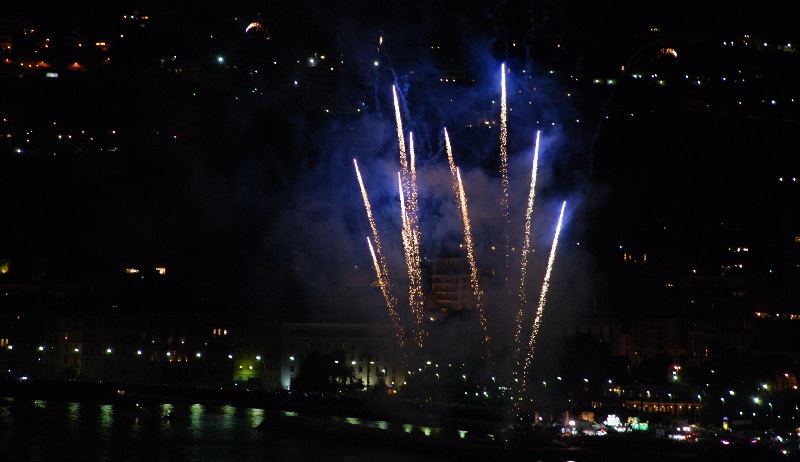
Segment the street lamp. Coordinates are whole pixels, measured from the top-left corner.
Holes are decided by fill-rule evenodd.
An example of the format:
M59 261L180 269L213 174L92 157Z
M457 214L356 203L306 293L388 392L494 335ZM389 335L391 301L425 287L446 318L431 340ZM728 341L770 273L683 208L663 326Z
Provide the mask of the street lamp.
M40 356L39 360L40 362L40 374L43 376L49 376L50 374L45 372L49 372L49 361L47 348L44 346L39 346L37 350L43 353L43 357Z
M267 370L264 362L261 355L256 355L255 357L257 361L260 361L262 365L263 374L262 381L262 387L265 387L266 383Z
M117 379L117 369L116 356L114 353L113 349L110 347L106 349L106 354L111 356L113 360L114 374L114 379Z

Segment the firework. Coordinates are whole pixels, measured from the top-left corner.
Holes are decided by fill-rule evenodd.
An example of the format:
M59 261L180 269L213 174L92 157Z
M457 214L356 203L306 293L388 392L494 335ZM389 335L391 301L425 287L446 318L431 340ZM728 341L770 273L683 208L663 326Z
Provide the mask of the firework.
M528 346L528 350L523 369L520 392L520 396L525 395L526 383L526 375L534 356L536 340L544 309L552 270L555 259L556 251L566 203L566 200L562 205L549 258L545 275L540 295L539 302Z
M406 212L405 202L402 181L400 173L398 171L398 179L399 191L401 214L401 224L402 222L401 234L407 261L408 266L408 256L410 253L410 233L408 224L408 220Z
M510 225L509 210L509 188L508 167L507 144L507 110L506 87L506 72L505 63L501 67L501 99L500 122L500 158L501 162L500 167L502 190L501 205L504 221L503 236L504 234L504 253L506 272L506 282L508 282L510 251L510 244L509 229Z
M412 313L416 319L416 342L419 347L423 347L424 330L422 325L424 313L422 288L421 267L419 248L419 226L418 213L415 158L413 148L413 136L409 134L411 145L411 163L409 171L409 162L403 130L401 112L396 87L393 86L393 96L400 162L401 163L400 180L401 200L404 196L409 201L403 215L404 225L404 235L405 253L409 277L409 302Z
M409 301L412 313L416 316L417 330L416 340L419 347L423 347L424 330L423 325L424 313L421 268L419 219L418 218L418 198L416 180L416 164L413 140L413 133L409 133L409 143L410 169L407 173L404 185L405 193L410 195L407 207L407 217L410 242L410 255L409 276L410 280Z
M403 339L402 326L399 315L396 310L397 301L391 292L391 288L386 261L382 251L377 227L372 212L370 203L356 159L354 159L354 164L368 219L375 243L374 250L372 243L368 237L368 243L373 257L376 270L378 274L378 281L383 295L401 347L402 348L404 343Z
M386 279L386 269L385 265L380 265L371 241L369 237L367 237L368 244L373 261L376 273L381 290L386 301L387 307L389 311L392 322L395 328L395 332L400 349L402 350L404 346L404 337L402 325L400 321L399 316L395 308L396 304L396 300L391 294L388 287L388 283Z
M538 163L540 132L537 130L534 152L531 178L531 182L525 218L525 226L524 239L521 254L521 260L520 269L521 274L519 294L519 308L516 319L516 327L514 340L515 350L515 359L518 365L521 347L522 328L524 317L524 310L527 303L525 287L527 267L527 261L530 248L531 220L535 196L535 190L538 168ZM517 375L518 368L514 370L514 375Z
M409 305L416 322L415 340L419 348L423 348L424 331L422 326L423 314L422 309L421 272L419 268L418 249L415 251L415 239L410 217L405 202L405 197L401 175L398 171L398 185L400 200L402 228L401 233L405 254L409 278Z
M393 97L394 101L395 115L398 139L400 161L403 172L407 171L408 165L407 161L405 140L402 126L402 122L398 98L396 88L397 87L393 86Z
M457 170L454 162L452 150L448 133L445 127L444 132L445 144L448 161L453 183L453 187L456 199L456 201L460 213L460 206L461 206L459 197L460 197L459 189L458 185Z
M490 339L485 311L482 302L482 292L479 287L478 274L474 256L474 248L467 206L467 202L461 178L460 171L456 168L456 172L459 188L460 208L462 212L464 227L464 234L470 268L470 279L476 304L476 309L478 310L480 323L483 329L484 334L483 339L484 348L488 359L490 359L489 345Z

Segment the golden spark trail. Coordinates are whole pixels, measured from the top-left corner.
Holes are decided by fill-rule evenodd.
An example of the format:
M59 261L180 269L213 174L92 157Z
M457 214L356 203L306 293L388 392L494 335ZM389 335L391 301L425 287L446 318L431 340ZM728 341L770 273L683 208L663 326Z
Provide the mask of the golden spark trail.
M408 220L406 212L403 188L401 176L400 172L398 172L398 178L400 202L401 212L401 216L402 228L401 232L407 264L408 264L409 260L410 250L410 234L408 224Z
M372 212L370 203L356 159L354 159L355 168L367 215L375 243L375 247L380 258L381 267L384 268L383 277L386 282L386 287L390 286L387 273L385 269L386 265L385 259L383 255L377 228Z
M392 322L395 328L395 332L401 351L404 347L404 336L401 321L395 309L396 304L396 300L391 294L385 276L386 268L381 266L378 261L375 250L369 237L366 237L375 268L377 277L389 311Z
M415 266L416 260L414 248L414 240L413 231L411 227L411 221L405 203L402 178L400 172L398 172L398 183L401 209L402 231L401 231L405 254L409 277L409 306L416 320L415 340L419 348L423 348L423 342L424 332L422 326L422 313L420 308L422 294L419 288L421 285L420 277L421 273L418 269L415 272ZM418 263L416 268L419 268Z
M418 197L416 181L416 165L413 138L413 133L409 133L409 143L408 150L410 158L410 172L406 175L405 190L406 194L410 194L407 210L408 227L411 244L411 266L409 266L410 286L410 305L417 322L417 344L422 349L424 333L423 325L424 315L421 266L420 249L420 238L418 208Z
M549 258L540 296L538 307L529 342L527 355L522 373L520 395L521 397L525 395L526 385L526 375L534 356L536 339L545 305L547 293L549 288L549 283L555 258L566 202L565 200L562 205Z
M459 188L459 194L461 210L464 224L464 235L467 249L468 259L470 266L470 280L472 287L480 322L484 334L483 341L486 357L491 365L491 357L489 348L490 338L485 310L482 303L482 292L479 286L477 267L475 262L474 253L474 249L469 218L468 215L467 202L461 178L460 171L456 168L456 172Z
M371 240L368 239L369 247L375 261L375 265L382 294L383 294L391 320L395 328L401 350L404 344L401 320L396 310L397 303L396 298L392 295L390 281L386 261L382 251L378 232L365 186L356 159L354 159L354 164L368 219L375 243L374 251Z
M402 122L398 98L396 88L397 87L393 86L393 94L395 113L397 131L399 146L399 151L401 166L404 174L407 172L408 164L406 153L406 148L403 130L402 126Z
M456 197L456 202L459 208L459 213L461 213L460 195L459 191L457 174L457 170L454 161L449 137L446 127L444 130L445 144L453 185L454 192Z
M535 196L535 191L538 167L540 131L537 131L534 152L531 178L531 182L525 219L525 229L524 238L521 256L521 276L519 294L519 307L516 319L516 327L514 340L515 350L515 354L514 359L518 366L512 370L515 377L518 374L521 349L522 328L524 320L524 310L527 304L525 288L527 265L527 261L530 248L531 219Z
M510 226L509 209L509 187L508 166L507 143L507 108L506 85L506 68L504 63L501 67L501 100L500 123L500 157L501 163L500 168L502 189L501 206L504 222L503 232L504 238L505 264L506 272L505 270L506 287L508 284L508 277L510 266L510 243L509 230Z
M408 208L409 226L411 232L414 255L416 260L419 260L419 245L420 239L419 230L418 207L418 197L416 183L416 168L415 153L413 141L413 133L409 132L409 140L410 172L410 187L406 189L406 194L410 193ZM414 266L419 269L418 263Z
M404 244L407 239L406 252L406 257L409 276L409 302L411 310L416 318L417 326L416 341L419 347L423 348L423 339L424 333L422 325L423 317L423 303L421 273L421 265L419 253L419 235L415 162L413 158L413 142L412 146L412 159L411 172L409 172L409 164L402 124L402 119L396 87L393 85L393 98L398 139L399 152L401 167L400 178L401 200L405 195L409 200L408 206L404 214Z

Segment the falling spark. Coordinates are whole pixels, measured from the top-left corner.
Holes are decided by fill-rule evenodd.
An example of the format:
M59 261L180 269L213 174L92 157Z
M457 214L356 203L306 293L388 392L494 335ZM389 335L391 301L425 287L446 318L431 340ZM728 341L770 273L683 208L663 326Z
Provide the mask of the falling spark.
M468 259L470 266L470 280L479 316L480 323L483 329L483 343L487 358L491 363L489 347L490 338L485 310L482 303L482 292L479 287L478 274L474 256L474 248L467 206L467 202L461 178L460 171L456 168L456 172L459 188L460 208L461 208L464 226L464 235L467 249Z
M502 190L501 203L501 207L504 220L504 243L506 275L506 286L508 281L508 275L510 266L509 262L510 258L510 243L509 230L510 226L509 209L509 186L508 167L507 144L507 108L506 85L506 68L504 63L501 67L501 100L500 123L500 157L501 163L500 167Z
M519 295L519 308L516 319L516 327L514 341L515 349L515 359L519 361L521 346L522 329L524 318L524 310L527 303L525 289L528 253L530 249L531 219L535 196L535 190L538 168L540 131L537 131L534 152L531 178L531 182L525 218L525 230L521 256L521 275ZM513 374L517 376L518 368L514 368Z
M549 288L549 283L554 261L566 203L566 200L562 205L549 258L540 296L538 307L529 342L527 354L522 374L520 396L524 395L526 387L526 375L534 356L536 339L545 305L547 293Z
M378 232L367 193L356 159L354 159L354 164L368 219L375 243L374 251L372 243L368 238L369 247L375 261L375 266L378 273L378 281L388 309L392 321L402 350L403 345L403 336L400 318L396 310L397 301L391 292L391 287L385 258L382 251Z
M400 349L402 350L404 346L404 337L402 325L398 314L395 308L396 304L396 300L391 294L388 287L388 283L385 277L386 267L380 265L371 241L369 237L366 237L375 268L379 284L387 305L390 315L390 317L395 328L395 332Z

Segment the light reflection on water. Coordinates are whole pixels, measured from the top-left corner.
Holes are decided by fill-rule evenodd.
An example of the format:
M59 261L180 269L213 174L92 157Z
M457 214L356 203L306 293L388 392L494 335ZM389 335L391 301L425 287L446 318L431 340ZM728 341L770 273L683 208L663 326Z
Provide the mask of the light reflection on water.
M249 420L249 422L252 427L256 427L258 425L263 421L264 415L264 410L256 408L247 408L245 412Z
M110 462L172 462L177 461L208 462L246 462L250 461L303 462L307 461L356 462L371 460L398 462L408 460L409 454L360 447L356 445L320 440L308 435L266 432L255 429L269 415L299 416L294 412L267 411L256 408L240 408L224 405L180 404L165 404L139 407L118 405L38 401L23 401L8 399L0 402L0 461L31 462L78 462L87 461ZM395 424L384 421L369 421L352 417L339 417L332 420L384 429L402 428L411 433L415 426ZM417 427L427 435L439 431L435 427ZM431 462L437 460L414 454L414 461Z
M105 404L100 406L100 418L98 424L100 428L106 428L110 427L113 422L113 406Z

